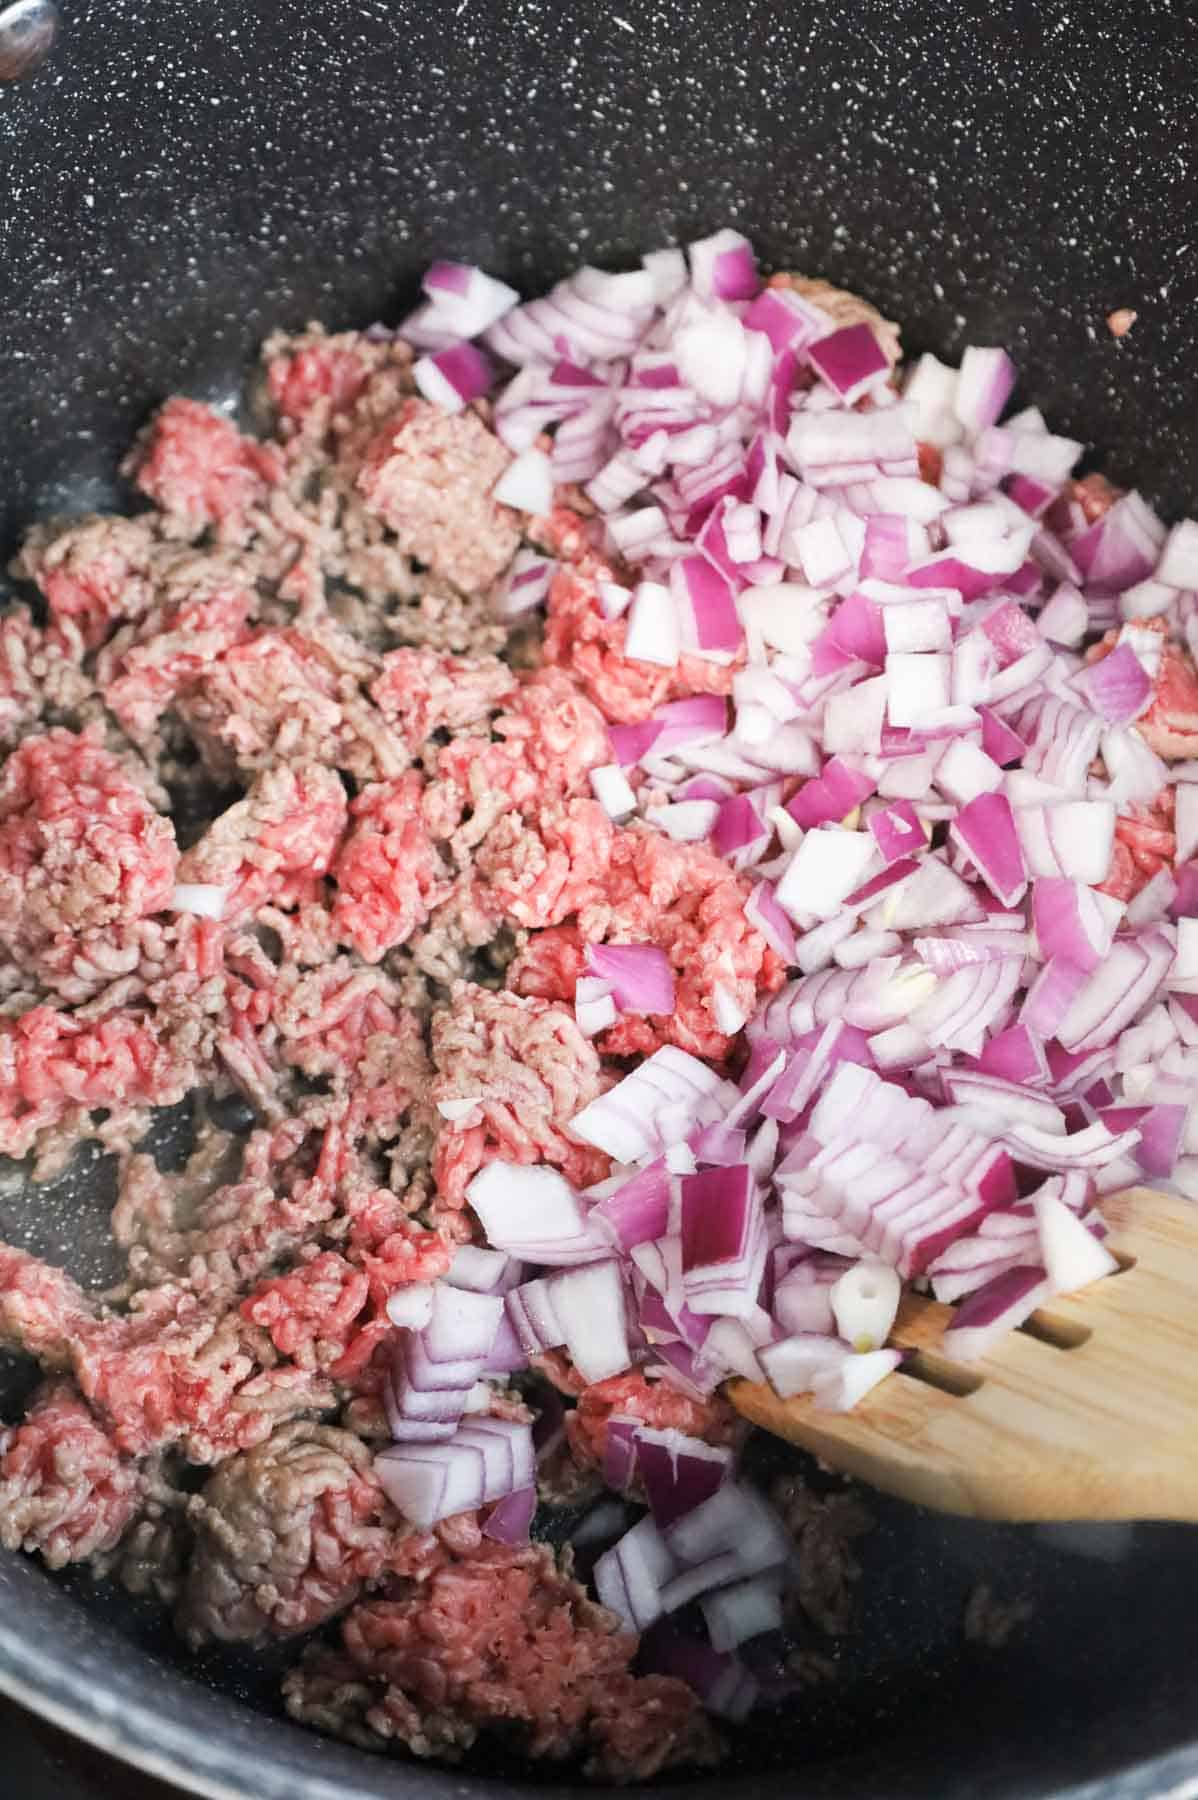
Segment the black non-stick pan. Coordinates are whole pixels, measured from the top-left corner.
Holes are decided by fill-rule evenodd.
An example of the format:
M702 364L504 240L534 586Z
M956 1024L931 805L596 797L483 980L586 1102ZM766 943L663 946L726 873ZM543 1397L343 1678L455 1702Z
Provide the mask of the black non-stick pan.
M117 457L149 410L171 389L228 401L268 327L398 318L434 254L477 261L530 290L586 259L615 266L646 248L732 223L753 236L764 259L852 285L905 324L908 345L952 356L967 342L1006 345L1055 428L1094 444L1097 465L1179 517L1198 499L1198 125L1198 20L1186 4L1091 6L946 0L711 0L63 0L59 39L38 74L0 88L0 554L37 515L121 504ZM916 1797L1190 1793L1198 1781L1198 1539L1176 1527L1019 1529L951 1522L879 1502L853 1637L836 1659L836 1676L760 1717L722 1775L679 1784L690 1794ZM276 1665L266 1656L190 1658L156 1614L80 1577L53 1578L21 1557L0 1556L0 1686L72 1729L203 1793L296 1800L566 1792L563 1778L481 1760L456 1773L371 1758L290 1727L279 1715ZM110 1173L88 1162L50 1192L0 1185L0 1232L102 1279ZM1035 1609L1003 1650L966 1643L961 1619L977 1582ZM1103 320L1117 306L1138 311L1132 334L1116 343ZM0 1379L0 1408L20 1407L22 1371Z

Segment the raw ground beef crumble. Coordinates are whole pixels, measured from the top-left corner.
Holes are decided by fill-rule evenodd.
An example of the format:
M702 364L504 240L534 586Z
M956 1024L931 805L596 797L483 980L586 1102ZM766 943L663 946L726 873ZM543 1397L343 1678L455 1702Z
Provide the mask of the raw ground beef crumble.
M580 1757L599 1779L625 1780L713 1758L718 1744L693 1693L676 1679L632 1673L636 1641L572 1579L567 1558L489 1543L468 1514L424 1535L403 1524L373 1478L370 1440L386 1433L379 1397L392 1331L384 1306L399 1285L436 1279L475 1230L464 1188L489 1157L551 1164L580 1186L604 1178L609 1160L566 1134L569 1120L617 1077L611 1059L672 1042L719 1060L731 1046L711 1012L717 982L746 1009L781 982L780 964L742 915L745 883L709 852L611 821L591 796L590 771L612 759L607 726L684 693L729 691L730 670L690 657L668 675L623 660L623 630L598 618L586 516L563 503L535 529L562 552L542 658L491 612L490 592L521 541L521 517L489 497L509 458L480 407L447 417L414 394L405 344L312 329L267 344L263 441L190 398L170 399L142 434L124 469L152 511L37 525L12 567L34 598L0 626L0 1151L52 1176L88 1135L119 1154L114 1234L128 1261L125 1282L101 1297L20 1250L0 1246L0 1344L38 1359L47 1373L23 1421L0 1431L0 1544L39 1552L51 1568L81 1561L171 1605L187 1639L249 1642L321 1632L285 1686L292 1714L378 1749L395 1741L422 1755L455 1755L488 1730L547 1758ZM569 1003L585 936L658 942L678 971L678 1015L584 1038ZM612 1408L728 1443L736 1428L722 1401L700 1405L638 1373L587 1389L571 1372L570 1487L590 1481ZM156 1109L194 1095L195 1149L170 1176L137 1147ZM175 887L221 896L216 916L175 911ZM519 1393L495 1384L492 1410L511 1419L534 1417ZM186 1463L211 1470L199 1491L177 1477ZM177 836L170 805L183 797L191 824ZM448 1120L437 1101L477 1100ZM231 1106L249 1129L218 1123Z

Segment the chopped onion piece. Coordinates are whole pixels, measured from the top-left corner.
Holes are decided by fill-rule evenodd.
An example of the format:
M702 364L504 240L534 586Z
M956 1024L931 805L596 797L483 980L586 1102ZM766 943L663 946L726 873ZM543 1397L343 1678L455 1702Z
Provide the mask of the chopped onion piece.
M664 950L649 944L586 944L586 963L591 973L608 984L619 1010L648 1015L671 1015L675 1007L674 971Z
M172 910L218 920L223 917L230 890L213 884L183 883L175 886L172 897Z
M459 343L418 359L412 366L412 378L423 397L446 413L455 413L488 392L495 379L494 367L486 355L470 343Z
M779 1579L763 1575L751 1578L709 1594L701 1600L700 1605L713 1649L720 1652L733 1651L741 1643L781 1627L783 1614Z
M887 717L893 726L920 726L933 724L950 703L950 657L939 653L909 653L887 653L885 660L885 676L887 687Z
M844 1343L835 1338L807 1330L762 1349L759 1359L767 1378L782 1399L812 1390L818 1375L836 1372L851 1353Z
M1052 1284L1041 1267L1019 1265L997 1276L969 1296L957 1310L952 1324L945 1332L943 1342L944 1354L965 1361L976 1360L989 1352L1007 1332L1020 1326L1052 1292Z
M672 1046L665 1046L647 1059L610 1090L598 1097L570 1121L571 1133L626 1164L660 1153L669 1143L683 1140L696 1125L714 1123L726 1108L721 1105L722 1078L702 1061Z
M635 589L629 611L624 653L630 659L643 661L670 668L676 666L680 652L678 615L670 589L657 582L641 581Z
M790 918L798 922L804 914L813 914L820 919L832 919L845 901L861 884L879 857L873 836L829 826L808 831L789 863L776 890L776 902Z
M522 1244L575 1239L585 1231L586 1218L575 1191L558 1171L545 1165L523 1166L496 1160L485 1166L467 1186L466 1196L483 1225L489 1244L495 1249L520 1251Z
M562 1271L548 1278L554 1309L565 1330L564 1341L573 1362L586 1383L598 1382L620 1373L630 1365L631 1355L628 1343L624 1287L619 1263L611 1259L585 1267Z
M674 1574L677 1566L674 1557L652 1518L647 1515L597 1560L594 1570L595 1588L601 1602L623 1619L630 1630L642 1631L662 1615L661 1589Z
M439 321L458 338L467 339L480 335L520 301L515 290L474 266L439 261L431 264L423 279L422 287Z
M846 1272L832 1287L829 1299L839 1335L857 1352L869 1352L882 1346L893 1326L901 1294L901 1281L895 1270L877 1259L863 1259Z
M1018 904L1026 890L1027 878L1023 855L1010 803L1004 795L984 791L961 808L950 827L950 835L968 855L1002 906L1012 907Z
M549 456L539 449L529 448L515 457L492 490L493 498L498 502L523 512L536 515L547 514L553 505L553 475Z
M656 1430L642 1424L636 1432L633 1456L636 1470L643 1483L653 1517L663 1530L706 1500L722 1485L732 1470L732 1452L726 1448L713 1446L674 1429Z
M1064 1201L1044 1187L1035 1197L1035 1213L1038 1230L1041 1259L1052 1287L1057 1293L1070 1293L1116 1271L1119 1266L1116 1260L1093 1235Z
M394 1325L418 1330L427 1325L432 1317L434 1289L431 1283L413 1283L398 1289L388 1297L386 1309L389 1318Z
M590 769L589 778L593 793L609 817L618 822L630 816L637 808L637 796L618 764L609 764Z
M861 1354L849 1355L838 1367L817 1373L811 1392L816 1406L827 1411L842 1412L850 1410L876 1386L898 1367L902 1359L902 1351L895 1349L881 1349Z

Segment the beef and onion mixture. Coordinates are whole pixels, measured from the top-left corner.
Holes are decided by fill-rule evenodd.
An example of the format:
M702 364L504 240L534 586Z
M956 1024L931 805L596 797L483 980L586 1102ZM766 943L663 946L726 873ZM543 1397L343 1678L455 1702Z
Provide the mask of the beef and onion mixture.
M52 1178L88 1138L116 1157L122 1285L100 1294L16 1246L0 1246L0 1342L44 1371L24 1418L0 1430L0 1541L158 1595L190 1643L295 1644L284 1700L293 1716L370 1748L455 1758L480 1739L624 1781L715 1758L735 1721L830 1668L827 1652L848 1623L861 1511L848 1496L759 1488L739 1466L742 1433L722 1384L740 1375L844 1409L899 1372L889 1340L904 1283L956 1304L944 1354L988 1357L1043 1298L1107 1274L1102 1196L1143 1178L1198 1192L1198 717L1198 523L1165 528L1141 496L1074 472L1083 448L1009 402L1016 371L998 348L903 363L897 327L826 282L759 273L750 245L730 230L616 276L585 268L530 304L476 268L438 263L403 327L269 340L255 436L194 398L168 399L124 464L140 510L38 524L11 569L25 602L0 617L0 1151ZM188 1105L195 1134L188 1159L167 1171L145 1145L157 1109ZM579 1520L573 1552L547 1522Z

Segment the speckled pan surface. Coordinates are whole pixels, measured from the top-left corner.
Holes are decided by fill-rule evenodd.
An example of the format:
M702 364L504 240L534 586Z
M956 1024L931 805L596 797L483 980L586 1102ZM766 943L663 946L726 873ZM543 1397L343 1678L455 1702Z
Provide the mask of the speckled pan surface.
M728 221L750 232L767 258L854 284L906 326L909 343L953 355L966 341L1007 344L1023 370L1022 393L1175 516L1198 500L1198 185L1195 181L1198 26L1192 9L896 0L577 4L572 0L61 0L65 26L53 57L31 82L0 88L0 551L31 516L117 500L116 458L153 404L174 387L228 400L270 325L397 318L433 252L477 259L529 289L585 258L609 262ZM1177 1527L1048 1535L930 1519L887 1505L870 1549L862 1630L833 1683L747 1739L732 1768L737 1794L975 1797L1080 1793L1137 1797L1191 1790L1198 1766L1198 1616L1190 1598L1195 1539ZM455 1775L374 1761L292 1729L277 1717L275 1668L259 1657L192 1663L148 1612L14 1558L0 1556L0 1685L141 1764L207 1793L281 1800L567 1791L490 1762ZM106 1233L104 1182L88 1179L46 1207L0 1189L0 1233L96 1269ZM1032 1594L1037 1612L1016 1647L990 1658L961 1645L965 1595L983 1574L1002 1595ZM1117 345L1103 319L1125 305L1140 317ZM16 1394L0 1370L0 1413Z

